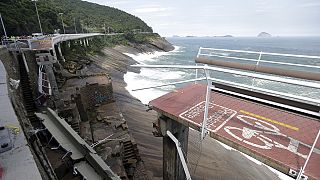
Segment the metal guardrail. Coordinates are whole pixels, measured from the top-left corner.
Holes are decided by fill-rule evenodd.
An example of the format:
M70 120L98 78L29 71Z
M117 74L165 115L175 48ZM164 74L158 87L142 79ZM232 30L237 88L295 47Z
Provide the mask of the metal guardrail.
M36 37L25 39L11 38L7 38L2 40L2 45L3 45L10 51L21 51L36 50L40 50L53 49L53 46L61 42L78 39L94 37L95 36L112 36L124 34L125 33L110 33L106 34L100 33L85 33L83 34L52 34ZM143 34L150 34L153 32L136 32L134 33Z
M315 61L320 60L320 56L295 55L291 54L270 53L264 52L247 51L239 50L216 49L214 48L200 48L196 59L196 63L210 64L210 65L226 67L252 71L290 77L312 80L320 81L320 74L319 72L320 66L307 64L296 63L286 62L274 60L274 59L281 58L281 60L291 61L296 60L294 61L300 60L299 61L307 59L309 61ZM256 56L256 59L252 58L252 55Z
M140 90L184 83L193 81L206 80L207 84L205 107L204 112L204 116L201 129L201 139L204 139L208 131L207 123L208 117L208 108L210 100L210 92L213 90L230 94L255 101L272 105L314 116L320 117L320 111L316 112L297 107L268 100L228 90L215 87L213 82L223 83L223 85L248 90L254 91L258 93L266 94L278 97L288 97L292 100L297 100L301 102L305 101L314 105L320 107L320 100L303 97L286 93L278 92L261 88L250 86L210 77L209 70L219 72L255 78L277 82L320 89L320 83L313 81L306 81L303 79L293 79L284 77L275 76L271 74L284 75L277 72L276 69L269 69L268 74L256 73L259 72L256 68L261 62L269 64L276 64L288 66L320 69L320 66L308 65L296 63L285 62L265 60L262 59L262 55L299 58L316 59L320 60L320 56L295 55L289 54L271 53L250 51L206 48L201 47L198 52L196 62L200 62L213 65L217 65L212 61L205 59L199 59L204 56L211 57L217 57L248 62L254 62L255 64L254 69L246 69L245 65L223 63L218 63L218 65L214 67L206 65L198 65L194 66L178 65L133 65L134 67L149 68L165 68L188 69L196 69L196 75L195 79L188 80L148 87L136 89L136 90ZM258 54L258 59L233 56L218 53L215 51L226 52L232 52L248 54ZM320 134L320 129L312 146L307 159L303 166L299 172L297 179L300 179L311 155L314 149ZM320 80L318 77L313 78L312 75L317 75L317 73L313 74L310 76L299 76L299 74L292 73L291 76L300 78L303 77L311 77L312 80ZM205 74L205 78L198 78L198 71L199 69L203 70ZM203 53L203 51L208 51L207 53ZM242 71L244 70L252 70L250 71Z

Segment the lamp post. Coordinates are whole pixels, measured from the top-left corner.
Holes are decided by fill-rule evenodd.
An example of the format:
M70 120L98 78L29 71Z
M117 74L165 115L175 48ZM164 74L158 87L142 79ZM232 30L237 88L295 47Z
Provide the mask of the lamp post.
M59 13L59 14L61 18L63 29L65 35L65 29L63 19L62 17L63 13Z
M6 38L7 38L7 34L6 31L3 20L0 12L0 17L3 29L5 37Z
M76 22L76 18L74 18L74 22L75 32L77 34Z
M39 0L31 0L34 2L37 15L39 26L41 32L43 35L43 32L41 24L39 15L37 6L36 2Z

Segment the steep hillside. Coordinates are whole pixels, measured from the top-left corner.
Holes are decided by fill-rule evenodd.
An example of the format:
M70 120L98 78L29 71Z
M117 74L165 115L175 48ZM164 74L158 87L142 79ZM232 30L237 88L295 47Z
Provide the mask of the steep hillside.
M62 22L61 17L62 17L65 27L66 33L75 33L74 20L78 31L79 32L105 32L104 25L111 28L109 30L113 32L124 32L129 30L138 29L145 31L151 32L153 29L139 18L117 9L79 0L38 0L37 5L43 30L46 33L53 33L55 29L60 29L60 32L63 32ZM40 31L34 3L30 0L0 0L0 9L7 31L8 35L25 35ZM3 35L3 31L1 27L0 34ZM59 13L63 13L63 15L59 15Z

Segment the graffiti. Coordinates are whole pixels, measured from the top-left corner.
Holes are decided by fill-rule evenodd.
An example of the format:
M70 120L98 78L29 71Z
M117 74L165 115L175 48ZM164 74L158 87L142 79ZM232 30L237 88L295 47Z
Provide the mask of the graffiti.
M95 103L98 104L102 103L108 100L108 97L103 95L99 92L96 91L95 94L94 98L95 96Z
M286 150L295 154L305 159L307 158L308 151L306 152L299 152L303 149L309 149L312 147L304 143L286 135L281 133L279 129L274 125L270 123L257 118L244 115L238 115L236 118L251 128L245 127L241 127L225 126L224 129L227 133L237 140L254 147L262 149L269 150L273 148L278 148ZM320 155L320 150L315 148L314 152ZM270 138L270 136L274 136L277 138Z

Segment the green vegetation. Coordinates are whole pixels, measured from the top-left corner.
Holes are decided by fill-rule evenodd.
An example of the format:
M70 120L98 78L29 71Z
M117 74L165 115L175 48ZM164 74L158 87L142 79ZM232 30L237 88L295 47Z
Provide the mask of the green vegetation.
M111 33L112 32L128 32L135 29L140 29L145 32L152 32L152 28L140 19L123 11L113 8L79 0L38 0L37 5L42 26L44 33L53 33L55 29L60 29L60 33L63 33L63 30L61 18L62 17L64 22L66 33L75 33L74 18L76 22L76 27L78 32L108 32L108 26ZM2 15L7 31L8 35L29 35L35 32L40 32L38 21L34 4L31 0L2 0L0 3L0 12ZM138 41L143 40L143 38L138 37L133 39ZM0 34L3 35L3 31L1 27ZM60 17L59 13L64 13ZM130 38L130 33L128 33L128 38Z
M67 43L62 43L62 47L63 53L67 59L77 60L78 59L90 59L86 56L90 55L94 55L98 54L102 55L104 54L100 54L102 49L105 47L111 47L111 48L117 45L123 45L130 46L135 43L139 44L146 43L151 39L159 38L160 36L159 35L155 33L151 34L135 34L131 32L127 32L125 33L120 35L110 36L102 37L104 36L94 37L90 42L90 46L85 46L79 43L75 44L71 44L71 47L67 46Z

